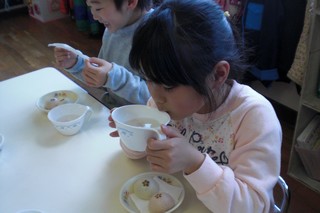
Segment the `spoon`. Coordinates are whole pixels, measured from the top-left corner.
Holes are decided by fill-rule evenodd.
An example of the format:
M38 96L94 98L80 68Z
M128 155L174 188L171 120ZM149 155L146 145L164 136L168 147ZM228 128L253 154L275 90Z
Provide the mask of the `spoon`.
M145 126L143 127L147 128L151 128L152 124L148 123L147 123L143 125Z
M88 59L89 59L89 57L81 52L81 51L76 49L72 47L67 44L61 43L51 43L47 45L49 46L47 47L55 47L64 49L74 53L85 60Z

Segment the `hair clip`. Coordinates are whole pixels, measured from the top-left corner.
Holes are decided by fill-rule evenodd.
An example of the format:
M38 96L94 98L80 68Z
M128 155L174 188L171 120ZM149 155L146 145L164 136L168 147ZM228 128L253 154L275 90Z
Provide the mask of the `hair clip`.
M227 11L224 12L225 17L229 18L230 17L230 13Z

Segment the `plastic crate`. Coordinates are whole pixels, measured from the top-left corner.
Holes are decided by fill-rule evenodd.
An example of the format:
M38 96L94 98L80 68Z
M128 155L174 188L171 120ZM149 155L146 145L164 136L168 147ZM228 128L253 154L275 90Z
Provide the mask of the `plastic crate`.
M31 0L28 6L29 14L32 17L44 22L50 21L62 18L67 17L67 15L60 12L60 0Z

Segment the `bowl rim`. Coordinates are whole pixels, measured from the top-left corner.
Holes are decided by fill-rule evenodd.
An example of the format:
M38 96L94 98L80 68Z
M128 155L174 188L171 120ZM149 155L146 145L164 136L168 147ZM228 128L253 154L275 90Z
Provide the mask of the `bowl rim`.
M171 119L169 114L167 112L161 111L156 108L145 105L141 105L135 104L137 105L132 104L134 105L125 105L117 108L111 112L112 119L113 119L116 124L118 123L126 127L129 127L135 129L144 129L147 127L142 127L129 125L125 123L118 120L114 119L113 115L115 115L115 113L119 113L118 111L124 108L140 107L148 109L154 111L156 111L162 114L166 117L166 122L162 123L161 126L162 124L167 125L170 121Z
M37 108L42 111L47 113L52 109L45 109L42 102L44 102L44 99L48 97L48 96L52 96L57 93L66 93L68 97L69 96L74 97L73 99L72 97L72 102L70 103L77 103L79 99L79 95L75 92L71 90L57 90L46 93L39 98L37 99L36 104Z
M78 107L85 108L87 110L91 110L91 107L87 105L85 105L78 103L64 103L66 104L62 104L55 107L50 110L47 115L48 120L52 122L54 125L69 126L71 124L76 125L72 123L79 123L84 116L86 116L86 114L85 113L81 115L80 115L73 120L69 121L60 121L52 119L52 113L54 113L54 111L59 110L59 108L68 106L73 107L77 106Z

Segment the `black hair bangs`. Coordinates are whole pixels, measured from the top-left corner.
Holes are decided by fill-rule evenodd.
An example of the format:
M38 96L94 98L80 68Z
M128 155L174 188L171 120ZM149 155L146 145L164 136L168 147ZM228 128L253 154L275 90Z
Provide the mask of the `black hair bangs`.
M181 73L189 73L184 71L179 59L179 54L176 47L175 40L175 32L174 19L170 9L162 10L158 15L156 11L143 21L134 34L131 52L130 51L129 61L132 67L137 70L141 77L156 83L172 87L179 85L188 85L187 76L181 76Z

